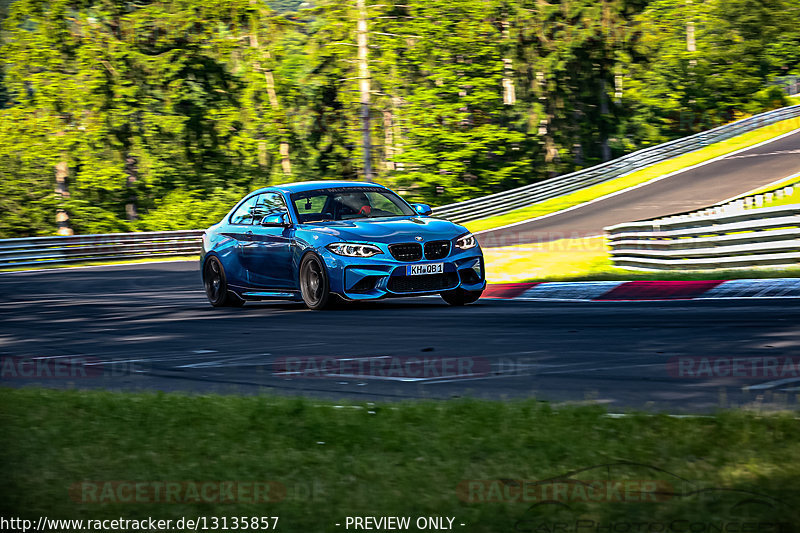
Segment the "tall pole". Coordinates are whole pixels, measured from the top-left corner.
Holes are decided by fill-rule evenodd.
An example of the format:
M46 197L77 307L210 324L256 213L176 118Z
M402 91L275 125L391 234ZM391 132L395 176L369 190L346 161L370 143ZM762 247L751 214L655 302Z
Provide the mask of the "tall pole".
M360 98L360 107L365 180L372 181L371 140L370 115L370 81L368 61L368 42L366 8L363 0L357 0L358 17L357 32Z
M694 15L693 11L692 0L686 0L687 9L688 13L686 25L686 50L690 53L689 68L688 77L689 75L689 86L688 90L694 93L695 89L695 69L697 65L697 61L695 57L696 50L695 27ZM691 131L694 126L700 122L700 117L695 116L695 110L694 108L696 101L691 93L688 102L691 106L690 113L690 122L689 127Z
M64 236L70 236L74 234L67 211L64 207L64 203L69 199L70 195L67 180L69 176L69 171L68 154L64 150L61 154L61 159L55 164L55 191L58 204L56 212L57 235ZM63 128L56 133L56 137L63 137L65 132ZM62 120L69 121L69 116L61 116Z
M690 14L687 19L686 28L686 36L687 52L696 52L695 28L695 24L691 10L692 0L686 0L686 4L689 6ZM692 60L692 65L696 64L696 60Z
M69 170L66 153L64 153L61 160L56 164L55 169L56 193L59 203L56 213L57 234L61 236L68 236L73 235L73 231L70 225L69 215L63 207L63 202L68 199L70 195L68 190L67 181Z
M257 15L251 20L250 38L250 45L255 51L257 59L254 63L255 70L263 73L265 80L268 98L271 107L278 117L280 140L279 148L280 152L282 169L285 176L291 176L292 171L289 150L289 144L286 137L288 129L287 124L284 118L275 88L275 81L273 73L268 64L263 69L260 60L262 52L258 39L258 31L261 20L260 11L256 11ZM271 54L268 49L263 51L263 56L266 58L267 62L271 61ZM254 6L258 4L257 0L250 0L250 4Z

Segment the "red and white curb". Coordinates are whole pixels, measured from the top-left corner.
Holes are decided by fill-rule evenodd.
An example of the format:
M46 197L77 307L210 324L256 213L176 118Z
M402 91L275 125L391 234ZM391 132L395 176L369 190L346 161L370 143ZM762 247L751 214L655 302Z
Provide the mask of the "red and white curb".
M489 284L483 294L482 298L532 300L581 301L646 301L708 299L765 298L800 298L800 278L776 278L770 279L714 280L680 281L667 280L661 281L599 281L577 282L541 282Z

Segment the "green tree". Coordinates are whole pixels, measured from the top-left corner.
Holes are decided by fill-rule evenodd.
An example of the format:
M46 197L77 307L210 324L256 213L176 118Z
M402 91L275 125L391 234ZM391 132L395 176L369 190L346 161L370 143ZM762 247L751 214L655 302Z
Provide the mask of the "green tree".
M644 144L651 144L703 130L737 118L746 113L753 113L786 104L782 97L770 98L766 87L770 79L783 73L795 72L798 66L800 3L796 0L714 0L687 2L683 0L658 0L650 5L635 21L642 35L637 52L643 60L630 63L631 81L625 94L625 103L632 111L633 135L639 137Z

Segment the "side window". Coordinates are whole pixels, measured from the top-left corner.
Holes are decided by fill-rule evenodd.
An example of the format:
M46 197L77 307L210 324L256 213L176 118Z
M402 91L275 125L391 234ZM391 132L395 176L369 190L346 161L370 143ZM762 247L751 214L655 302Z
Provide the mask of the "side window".
M253 211L254 219L254 223L258 223L264 217L270 215L279 214L287 211L284 201L279 193L263 193L258 196L256 204Z
M294 201L295 206L299 215L304 215L321 214L324 208L328 197L327 195L317 195L305 198L300 198Z
M238 207L230 218L230 224L253 224L253 210L260 195L254 195L248 199Z
M381 193L369 192L368 195L372 209L393 215L402 215L403 213L396 203L394 203L392 199Z
M231 224L258 224L264 216L279 213L286 212L285 204L280 194L270 192L252 196L239 206L230 218Z

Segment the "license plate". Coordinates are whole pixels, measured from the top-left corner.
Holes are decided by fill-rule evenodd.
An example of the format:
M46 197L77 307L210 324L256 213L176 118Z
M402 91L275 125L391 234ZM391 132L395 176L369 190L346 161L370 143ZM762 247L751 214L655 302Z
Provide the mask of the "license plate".
M421 264L407 265L406 270L406 275L417 275L438 274L443 273L444 263L433 263L431 264Z

